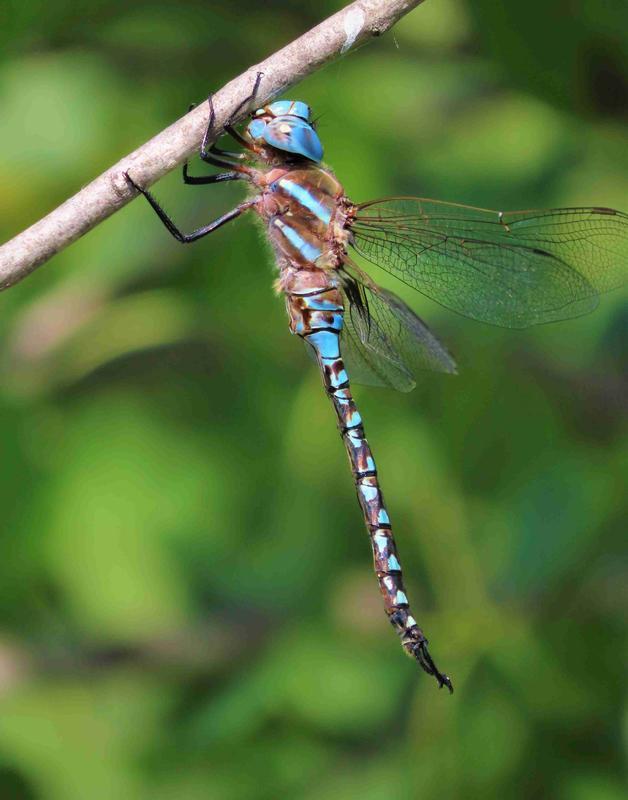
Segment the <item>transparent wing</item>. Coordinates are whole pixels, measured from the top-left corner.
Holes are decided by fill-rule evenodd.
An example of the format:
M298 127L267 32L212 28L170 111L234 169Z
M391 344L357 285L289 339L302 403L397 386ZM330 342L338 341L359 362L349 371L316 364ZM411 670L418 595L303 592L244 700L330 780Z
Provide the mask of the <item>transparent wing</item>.
M455 373L456 367L453 358L417 315L397 296L377 286L355 266L345 268L359 290L361 298L359 304L352 298L353 292L345 292L345 306L344 325L341 337L342 354L351 380L369 385L386 386L407 392L414 388L417 371L428 370Z
M628 214L605 208L580 208L539 211L499 212L417 198L391 198L355 206L355 217L347 222L353 234L353 245L362 256L439 303L468 317L505 327L516 328L574 317L591 311L598 303L598 294L625 283L628 273Z

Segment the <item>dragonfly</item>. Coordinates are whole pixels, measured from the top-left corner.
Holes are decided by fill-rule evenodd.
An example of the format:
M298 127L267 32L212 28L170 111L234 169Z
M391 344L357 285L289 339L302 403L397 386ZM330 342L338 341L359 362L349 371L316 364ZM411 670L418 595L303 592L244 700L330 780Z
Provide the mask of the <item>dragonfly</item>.
M252 92L236 110L221 132L215 130L215 112L210 95L208 124L199 152L201 160L224 171L209 175L191 176L187 162L183 165L183 182L194 186L241 180L250 186L250 197L212 222L188 234L183 233L150 192L125 172L126 181L146 198L170 234L181 243L195 242L249 211L261 218L275 255L278 272L275 289L285 299L290 331L305 342L319 367L325 392L333 405L372 548L374 567L386 613L406 653L452 693L452 679L438 669L428 649L428 640L410 610L398 552L374 460L351 387L351 381L410 392L422 370L456 373L455 359L421 319L397 295L378 286L351 256L354 252L445 307L473 319L509 328L520 328L579 316L596 308L600 294L625 282L628 265L628 214L602 206L504 212L415 197L393 197L356 204L350 200L332 170L323 164L323 147L307 103L280 99L253 111L241 132L234 126L237 117L253 104L262 75L258 75ZM230 135L238 149L225 151L214 143L217 133Z

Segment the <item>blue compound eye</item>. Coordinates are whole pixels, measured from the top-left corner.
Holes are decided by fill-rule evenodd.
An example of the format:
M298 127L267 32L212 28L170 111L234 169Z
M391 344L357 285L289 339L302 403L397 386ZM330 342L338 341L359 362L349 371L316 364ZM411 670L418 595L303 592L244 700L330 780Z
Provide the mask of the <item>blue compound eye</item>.
M277 149L303 156L315 162L321 162L323 155L323 148L319 138L312 126L300 117L290 115L275 118L268 124L262 134L265 141Z
M311 111L307 104L300 101L281 100L274 102L268 106L268 110L276 117L281 116L296 116L308 122L310 121Z
M294 101L292 105L293 107L290 113L305 120L305 121L309 122L311 118L311 111L308 105L300 101Z
M250 122L247 127L247 131L251 138L255 140L264 137L264 131L267 126L267 122L261 119L257 119Z

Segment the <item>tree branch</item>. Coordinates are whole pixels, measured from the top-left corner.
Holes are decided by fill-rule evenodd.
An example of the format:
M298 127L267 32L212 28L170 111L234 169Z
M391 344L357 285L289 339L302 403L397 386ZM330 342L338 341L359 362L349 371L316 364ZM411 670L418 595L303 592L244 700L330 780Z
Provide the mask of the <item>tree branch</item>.
M114 165L45 217L5 244L0 247L0 290L15 284L127 203L135 196L121 174L128 169L141 185L149 186L188 158L198 147L207 125L207 105L203 103ZM424 0L357 0L346 7L259 64L253 66L213 95L216 117L216 130L220 131L236 107L249 95L257 73L262 71L263 77L256 99L256 106L263 105L332 59L387 31L405 14Z

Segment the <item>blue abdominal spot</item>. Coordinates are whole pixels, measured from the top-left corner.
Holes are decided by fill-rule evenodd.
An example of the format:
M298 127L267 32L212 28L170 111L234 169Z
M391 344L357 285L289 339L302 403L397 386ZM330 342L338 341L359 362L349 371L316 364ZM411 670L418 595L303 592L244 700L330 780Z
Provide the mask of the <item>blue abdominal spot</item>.
M307 336L307 340L315 349L322 359L336 359L340 357L339 348L339 339L338 334L330 331L318 331Z

